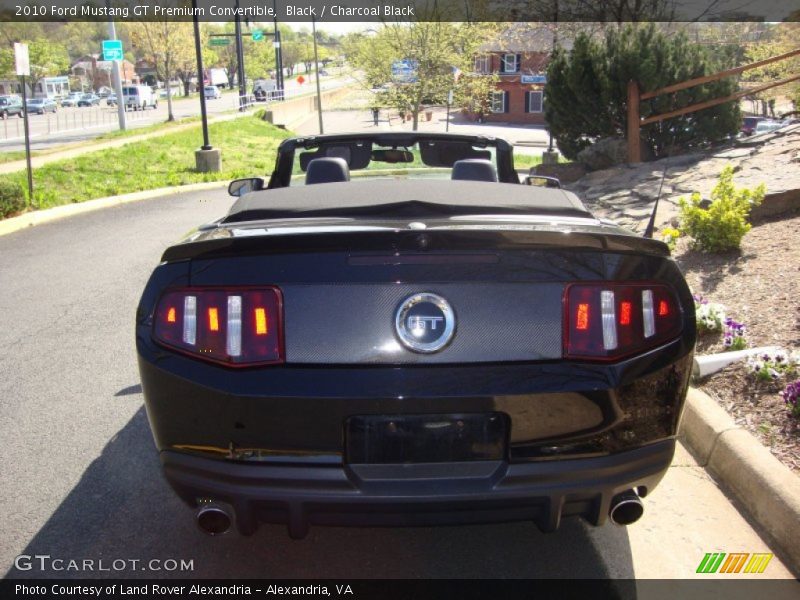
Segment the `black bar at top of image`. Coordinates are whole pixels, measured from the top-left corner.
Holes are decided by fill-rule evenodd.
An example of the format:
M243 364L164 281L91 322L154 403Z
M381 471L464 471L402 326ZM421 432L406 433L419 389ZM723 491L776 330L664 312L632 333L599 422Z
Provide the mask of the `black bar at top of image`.
M429 21L552 22L701 21L800 21L800 2L796 0L619 0L282 0L276 3L276 12L271 0L240 0L241 18L254 22L267 22L276 16L279 21L309 22L314 18L317 23L334 22L372 22L406 20ZM106 21L109 15L106 3L89 0L0 0L0 21ZM117 21L138 20L192 20L192 0L111 0L110 9ZM234 0L198 0L197 7L199 21L228 21L233 20Z

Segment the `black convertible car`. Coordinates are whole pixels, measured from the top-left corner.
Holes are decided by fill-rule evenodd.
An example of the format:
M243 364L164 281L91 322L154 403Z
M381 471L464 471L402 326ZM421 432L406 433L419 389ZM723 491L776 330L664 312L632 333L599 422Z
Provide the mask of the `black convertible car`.
M244 535L254 532L259 522L287 523L291 537L304 537L310 525L418 525L531 520L544 530L555 530L564 516L580 515L592 523L632 524L643 512L642 500L658 483L670 464L689 377L695 334L693 301L684 279L663 243L638 236L591 215L574 194L521 181L514 167L511 145L499 139L456 135L384 133L293 138L282 142L270 181L257 178L233 181L228 190L237 197L228 214L167 249L144 290L137 313L136 340L147 411L166 477L179 496L196 510L198 525L209 534L223 533L233 525Z

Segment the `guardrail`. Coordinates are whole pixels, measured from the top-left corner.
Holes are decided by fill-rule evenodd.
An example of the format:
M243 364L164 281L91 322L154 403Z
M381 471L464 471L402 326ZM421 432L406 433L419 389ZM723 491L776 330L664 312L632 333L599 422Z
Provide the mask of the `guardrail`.
M56 113L41 115L29 115L29 124L32 129L30 137L34 138L59 133L77 132L102 127L110 128L118 122L118 115L116 106L96 106L94 107L75 107L58 109ZM8 117L0 122L0 140L11 141L24 139L24 120L16 117ZM126 117L129 122L147 119L147 111L138 111L126 110Z
M90 107L60 107L57 112L43 115L29 115L29 122L31 129L31 140L57 134L65 134L103 128L109 131L117 130L118 119L117 106L107 106L104 99L102 105ZM251 93L244 95L223 94L222 99L226 105L225 111L248 111L252 109L269 107L272 103L315 95L315 89L310 87L284 90L282 98L277 95L277 91L268 92L266 100L260 101ZM23 120L16 117L0 120L0 142L16 142L24 139L24 129ZM154 124L162 120L152 120L152 110L136 111L126 109L126 117L129 124L150 119ZM322 93L348 85L349 81L337 81L335 85L326 86ZM159 98L159 109L167 104L166 98ZM198 95L192 94L189 98L198 101ZM179 96L173 100L185 100L185 96ZM208 100L208 102L218 102L221 100Z

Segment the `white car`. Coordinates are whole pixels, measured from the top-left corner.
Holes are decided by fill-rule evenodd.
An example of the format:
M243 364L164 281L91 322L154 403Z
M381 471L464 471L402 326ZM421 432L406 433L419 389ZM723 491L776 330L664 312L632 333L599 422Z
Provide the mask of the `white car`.
M782 127L783 125L780 121L772 121L764 120L766 121L761 121L756 125L755 132L756 135L771 132Z
M222 93L218 87L211 85L213 86L204 86L204 93L205 99L218 99L222 97Z

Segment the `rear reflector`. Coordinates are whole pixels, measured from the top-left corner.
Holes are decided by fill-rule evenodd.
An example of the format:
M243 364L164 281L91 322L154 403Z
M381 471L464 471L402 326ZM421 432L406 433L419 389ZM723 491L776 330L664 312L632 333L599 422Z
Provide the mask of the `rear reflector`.
M156 342L182 352L204 360L232 366L247 366L283 362L282 333L282 300L278 288L240 289L200 288L169 290L159 300L156 310L153 335Z
M569 285L565 292L564 354L566 358L612 360L650 349L679 336L682 329L682 312L674 294L667 286L659 284L631 284L593 283Z

